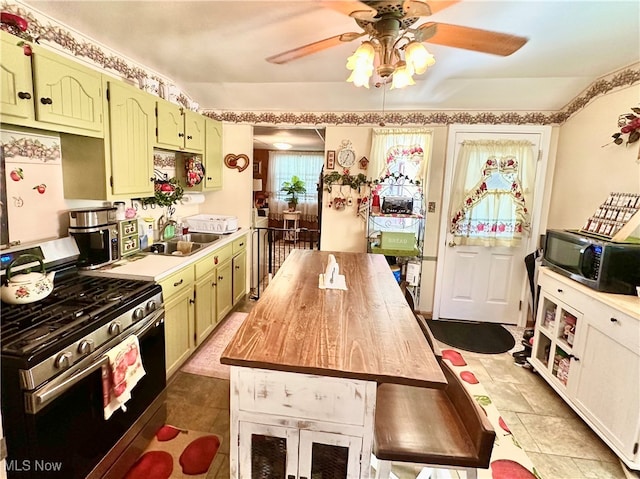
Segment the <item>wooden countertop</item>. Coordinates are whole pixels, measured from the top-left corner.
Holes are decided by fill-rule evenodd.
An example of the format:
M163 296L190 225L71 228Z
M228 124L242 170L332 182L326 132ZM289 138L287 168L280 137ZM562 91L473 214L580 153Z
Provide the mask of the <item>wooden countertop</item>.
M446 380L384 257L380 255L361 253L333 253L340 267L340 274L345 275L348 291L318 289L319 275L326 267L329 252L306 250L293 250L221 356L221 364L377 381L437 388L444 388Z

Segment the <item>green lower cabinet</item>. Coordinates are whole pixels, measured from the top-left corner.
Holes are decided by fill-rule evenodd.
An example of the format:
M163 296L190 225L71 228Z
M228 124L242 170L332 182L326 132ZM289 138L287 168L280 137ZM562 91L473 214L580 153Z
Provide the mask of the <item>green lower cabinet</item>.
M202 343L213 330L218 321L217 310L217 270L214 270L201 278L196 280L195 287L196 306L195 307L195 342L196 346Z
M243 299L246 293L246 249L234 256L232 260L233 270L233 306Z
M233 298L232 294L233 280L232 260L228 260L217 267L217 288L216 293L217 303L216 307L217 313L217 320L220 321L230 312L233 306Z
M174 374L190 355L193 351L193 323L194 313L193 288L185 288L183 291L171 297L171 299L165 303L165 341L166 363L167 378Z

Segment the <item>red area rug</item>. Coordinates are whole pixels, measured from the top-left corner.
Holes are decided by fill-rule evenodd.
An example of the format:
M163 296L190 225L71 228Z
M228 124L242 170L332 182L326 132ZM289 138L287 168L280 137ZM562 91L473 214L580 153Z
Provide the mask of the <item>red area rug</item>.
M126 479L204 479L221 444L221 438L215 434L179 429L168 425L161 427L149 445L123 478Z

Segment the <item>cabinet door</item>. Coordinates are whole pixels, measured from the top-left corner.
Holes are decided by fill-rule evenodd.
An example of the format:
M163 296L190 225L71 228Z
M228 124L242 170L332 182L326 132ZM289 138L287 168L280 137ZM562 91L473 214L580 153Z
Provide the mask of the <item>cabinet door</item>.
M187 150L200 153L204 151L205 137L205 117L195 112L188 110L184 110L184 125L185 133L184 148Z
M359 459L362 447L362 438L330 433L306 430L300 430L299 457L299 477L330 479L343 479L360 477L360 466Z
M217 269L217 282L216 280L217 287L216 291L217 307L217 321L222 320L231 309L233 305L232 287L233 283L232 278L232 261L229 260L219 265Z
M157 100L157 145L171 149L180 150L184 148L184 118L182 108L170 102Z
M33 59L33 73L35 93L36 120L42 122L79 128L99 134L104 132L102 85L102 78L100 73L86 67L81 64L41 48L34 48Z
M222 167L223 163L222 152L222 122L205 118L205 152L204 156L205 172L204 189L209 191L221 189L223 184L222 179Z
M192 351L193 346L193 323L194 313L193 288L186 288L170 298L165 304L165 348L166 356L167 378L171 376L184 362L188 358Z
M203 342L210 333L217 322L216 299L216 271L214 270L196 281L195 286L195 296L196 300L195 313L195 342L196 346Z
M123 83L117 82L109 82L110 97L109 101L110 121L110 148L112 172L112 191L114 195L130 195L153 196L154 192L153 175L153 146L155 134L155 97Z
M1 50L2 62L0 66L0 100L1 122L20 124L20 119L34 119L34 109L33 90L31 72L31 57L24 54L24 48L17 46L17 38L1 32Z
M232 259L233 269L233 305L237 304L245 296L246 290L246 249L238 254Z
M589 312L580 339L580 355L576 354L576 371L572 373L572 380L575 384L573 401L577 406L615 446L628 458L633 458L637 449L638 433L640 426L640 321L612 310L599 313L597 307Z
M298 477L298 454L299 438L297 429L275 426L271 426L240 421L239 426L239 477L250 479L285 479Z

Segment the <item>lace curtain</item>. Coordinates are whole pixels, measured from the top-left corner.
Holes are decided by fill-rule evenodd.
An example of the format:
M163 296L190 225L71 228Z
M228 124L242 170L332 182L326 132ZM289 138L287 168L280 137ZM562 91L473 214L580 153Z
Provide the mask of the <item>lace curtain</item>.
M399 172L413 179L425 180L427 164L424 153L430 150L431 131L424 128L377 128L373 130L370 165L369 170L374 178L380 178L390 173Z
M282 214L288 210L288 205L285 192L280 191L283 182L290 181L293 175L297 176L305 183L306 193L298 196L299 201L296 209L301 212L301 219L308 221L317 221L318 209L318 201L317 186L324 161L324 152L269 151L269 171L266 185L266 189L269 200L269 216L274 219L283 220Z
M450 216L450 230L459 244L490 246L515 246L519 244L523 235L530 228L530 214L528 208L532 203L535 171L535 158L531 142L516 140L481 140L479 141L464 141L461 147L454 175Z

